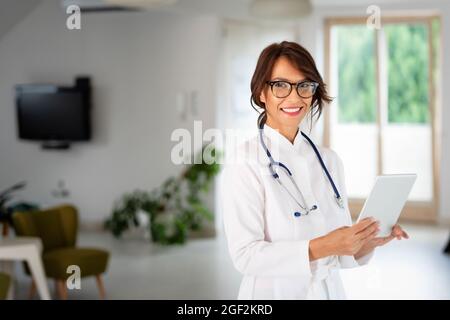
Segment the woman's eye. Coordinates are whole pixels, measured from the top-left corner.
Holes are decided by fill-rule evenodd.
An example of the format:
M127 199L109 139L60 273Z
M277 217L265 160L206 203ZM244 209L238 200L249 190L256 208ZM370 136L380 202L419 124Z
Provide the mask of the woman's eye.
M284 82L276 82L274 85L275 87L280 88L287 88L288 86L288 84Z
M301 83L300 82L299 87L305 89L309 87L310 87L310 83Z

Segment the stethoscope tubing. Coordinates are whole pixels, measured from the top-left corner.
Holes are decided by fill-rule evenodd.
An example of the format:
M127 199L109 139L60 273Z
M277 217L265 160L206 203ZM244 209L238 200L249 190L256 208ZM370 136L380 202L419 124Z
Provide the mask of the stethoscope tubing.
M269 167L270 172L273 177L280 185L294 200L305 212L304 215L308 214L312 211L317 209L317 205L313 205L309 210L302 192L293 178L291 170L284 164L280 162L274 160L269 150L264 141L263 136L264 124L259 125L259 136L261 144L270 162ZM322 168L325 173L330 184L334 192L335 200L340 208L343 208L343 201L339 192L319 152L317 148L313 142L304 132L300 131L302 135L308 142L311 146ZM278 173L274 170L274 166L278 166L284 169L288 174L288 176L295 187L301 196L305 206L303 206L281 182Z

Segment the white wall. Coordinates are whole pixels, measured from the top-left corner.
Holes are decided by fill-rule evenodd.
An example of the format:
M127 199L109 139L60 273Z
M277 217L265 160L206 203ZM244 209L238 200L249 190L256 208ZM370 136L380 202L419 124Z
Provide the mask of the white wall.
M175 142L169 141L172 130L179 127L193 128L193 117L184 122L176 116L176 93L185 90L198 90L199 108L198 119L202 119L204 128L214 127L215 117L215 63L219 48L220 31L218 18L211 16L202 16L177 13L111 13L83 14L81 31L65 29L65 21L67 16L57 0L46 0L21 22L0 39L0 190L22 179L28 182L26 190L20 193L20 199L39 202L43 206L63 202L73 202L79 207L82 220L86 223L99 222L109 215L114 201L123 193L138 188L151 189L182 169L170 162L170 151ZM46 82L71 85L77 74L91 75L93 82L93 138L92 142L73 145L69 151L41 151L39 144L17 140L13 85L21 83ZM63 179L71 193L71 197L61 200L51 195L59 179Z

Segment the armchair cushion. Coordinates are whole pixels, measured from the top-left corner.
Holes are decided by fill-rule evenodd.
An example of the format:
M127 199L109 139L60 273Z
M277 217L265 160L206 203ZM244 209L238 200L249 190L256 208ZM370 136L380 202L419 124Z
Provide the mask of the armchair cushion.
M52 250L44 253L43 256L43 261L46 273L48 277L59 279L67 279L71 274L66 272L69 265L76 265L80 267L81 277L83 277L101 274L106 271L109 254L108 252L103 250L90 248L73 248L69 247L67 248L61 248Z

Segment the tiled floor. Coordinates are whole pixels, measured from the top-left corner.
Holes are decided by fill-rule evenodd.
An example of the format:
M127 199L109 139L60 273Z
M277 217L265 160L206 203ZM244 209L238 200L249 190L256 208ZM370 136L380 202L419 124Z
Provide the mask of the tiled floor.
M106 233L85 233L79 236L80 245L104 247L110 250L112 254L108 272L104 277L105 285L109 299L236 299L241 276L233 267L229 258L224 238L191 240L186 246L168 247L161 247L139 239L118 240ZM359 299L450 299L450 255L443 255L442 250L448 238L448 229L430 226L404 225L413 239L393 242L379 250L370 265L356 269L341 271L348 298ZM94 278L81 280L81 290L73 290L69 292L69 299L94 299L98 297ZM27 297L29 279L24 276L19 263L16 267L16 298L23 299ZM49 282L51 293L54 289L53 283Z

